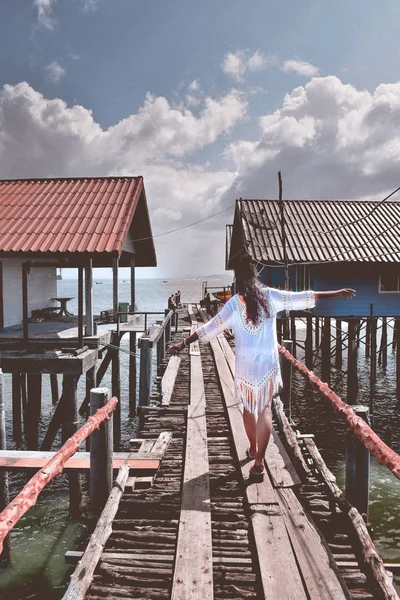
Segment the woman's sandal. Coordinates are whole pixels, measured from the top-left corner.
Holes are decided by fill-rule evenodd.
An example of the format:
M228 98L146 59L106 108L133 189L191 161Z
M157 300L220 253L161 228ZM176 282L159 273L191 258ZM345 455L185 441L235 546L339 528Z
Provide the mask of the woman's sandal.
M252 454L250 448L247 448L246 451L246 456L248 460L253 460L257 457L256 456Z
M264 466L262 465L256 465L254 464L251 468L249 472L249 476L252 480L257 481L263 481L264 473Z

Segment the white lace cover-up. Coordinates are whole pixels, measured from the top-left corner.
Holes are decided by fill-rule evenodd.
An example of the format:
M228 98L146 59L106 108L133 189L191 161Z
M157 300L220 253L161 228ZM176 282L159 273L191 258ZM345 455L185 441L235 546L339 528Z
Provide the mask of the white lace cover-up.
M264 313L258 325L254 326L252 322L246 319L246 306L236 294L227 302L219 313L206 324L196 330L201 343L208 343L227 328L233 329L235 336L236 351L235 372L235 398L243 402L244 407L250 412L256 414L266 407L274 394L278 392L282 384L278 354L278 350L276 330L276 314L282 311L309 309L313 308L315 304L314 291L294 292L288 292L266 287L264 291L269 302L271 316L267 318Z

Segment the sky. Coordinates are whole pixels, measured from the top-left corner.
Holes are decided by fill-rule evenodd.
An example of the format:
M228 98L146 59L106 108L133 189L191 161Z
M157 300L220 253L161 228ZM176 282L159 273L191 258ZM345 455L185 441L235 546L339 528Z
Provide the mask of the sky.
M225 225L232 221L236 198L276 198L278 193L277 171L282 171L284 199L380 199L400 185L400 3L396 0L283 0L276 2L261 0L4 0L0 4L0 178L132 175L143 175L159 266L154 269L138 269L137 277L174 277L225 272ZM164 234L205 218L201 224Z

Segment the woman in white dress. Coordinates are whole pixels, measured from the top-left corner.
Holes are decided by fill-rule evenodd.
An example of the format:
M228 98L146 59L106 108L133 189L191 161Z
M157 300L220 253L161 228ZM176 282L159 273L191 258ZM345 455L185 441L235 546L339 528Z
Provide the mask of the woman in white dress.
M198 339L203 343L207 343L228 328L233 329L235 337L235 397L243 403L243 421L250 445L247 452L248 458L255 461L250 471L252 477L262 479L264 468L264 458L272 427L271 402L273 395L278 392L282 384L279 362L276 328L276 316L280 311L309 309L313 308L316 299L333 297L350 299L355 295L355 291L349 288L333 291L316 292L312 291L296 292L289 292L261 286L256 268L249 256L245 255L238 260L235 271L237 293L226 303L218 314L189 337L172 346L169 351L173 354L178 353L190 344Z

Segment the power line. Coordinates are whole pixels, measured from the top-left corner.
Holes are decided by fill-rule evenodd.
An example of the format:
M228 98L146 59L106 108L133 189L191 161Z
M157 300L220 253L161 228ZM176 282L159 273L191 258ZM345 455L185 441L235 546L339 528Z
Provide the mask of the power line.
M139 242L160 237L174 233L193 226L206 221L227 211L235 206L235 204L233 204L220 211L209 216L191 223L171 230L161 233L150 236L145 237L132 240L134 242Z

